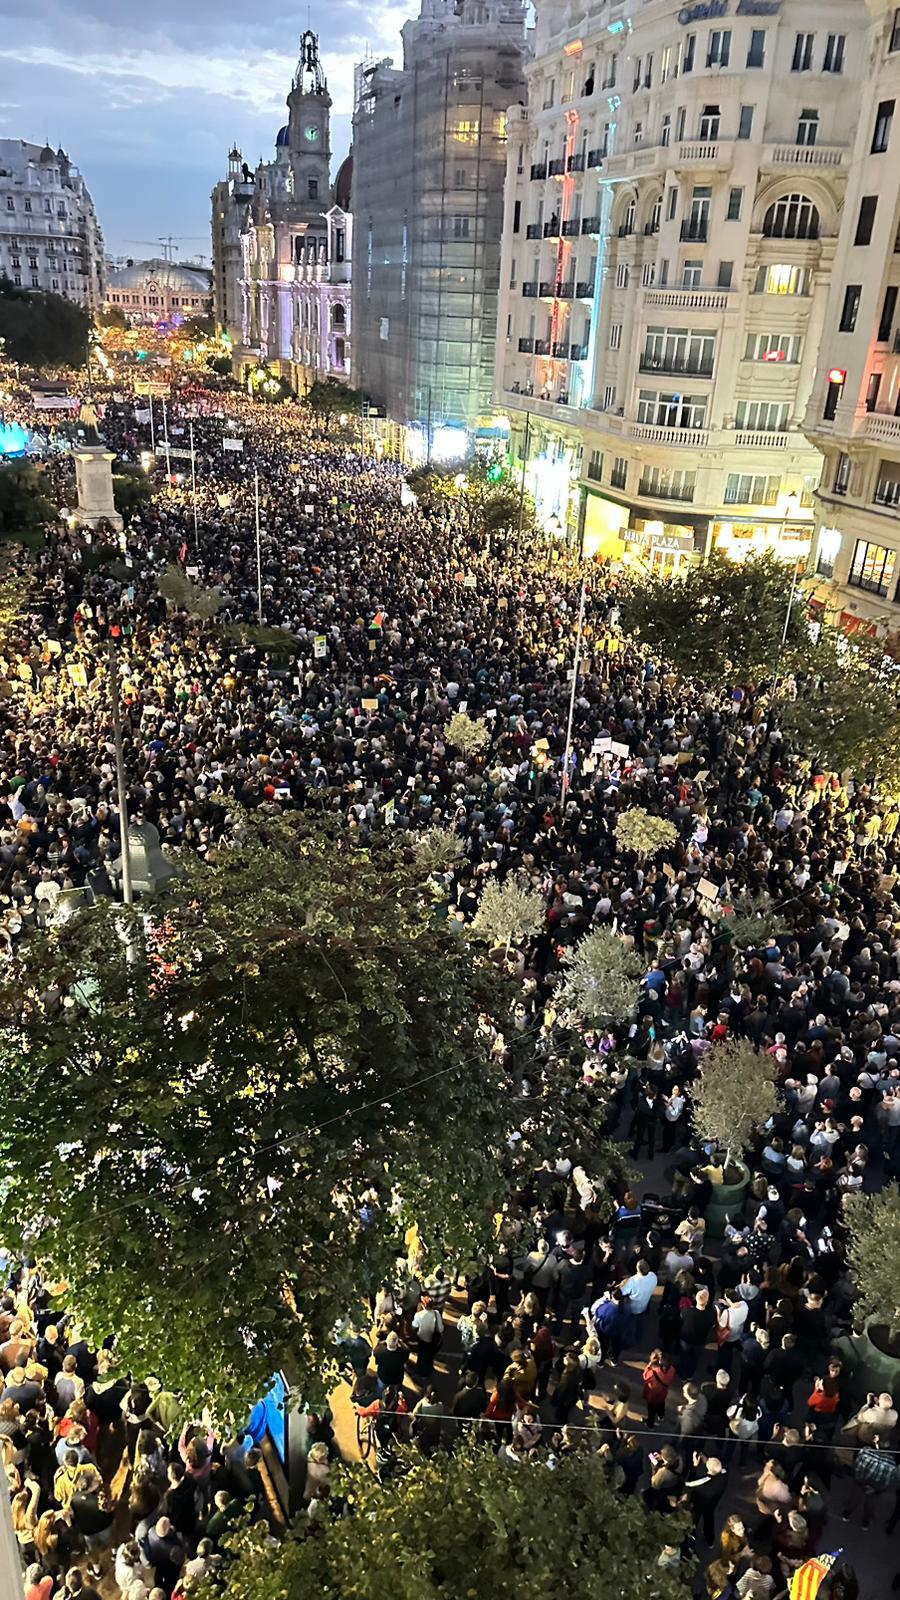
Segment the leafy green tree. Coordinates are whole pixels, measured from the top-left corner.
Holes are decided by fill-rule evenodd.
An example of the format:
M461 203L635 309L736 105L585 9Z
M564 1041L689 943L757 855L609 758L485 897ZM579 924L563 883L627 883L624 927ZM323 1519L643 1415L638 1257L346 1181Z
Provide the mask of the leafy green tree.
M801 653L794 664L797 689L796 698L782 697L775 703L779 728L801 749L836 772L875 778L892 789L900 789L900 707L895 662L886 655L880 640L858 633L849 641L839 628L824 627L818 645Z
M15 461L0 466L0 535L7 537L42 529L58 516L57 508L45 492L46 481L31 463Z
M634 806L617 815L614 832L620 849L631 851L641 859L646 859L675 844L679 836L677 827L666 819L647 812L645 808Z
M853 1277L859 1293L859 1310L874 1325L886 1326L894 1336L900 1331L900 1281L897 1276L900 1257L900 1189L894 1183L875 1194L858 1193L844 1196L842 1204L849 1237L849 1256Z
M775 903L768 892L751 893L746 891L734 897L732 915L723 921L723 925L733 945L742 948L762 942L774 932L776 923Z
M559 1458L553 1468L543 1461L510 1467L490 1449L467 1446L450 1455L439 1451L428 1460L406 1449L403 1471L381 1486L375 1476L361 1466L336 1470L334 1492L347 1500L352 1516L299 1521L285 1540L276 1543L259 1527L229 1540L235 1554L222 1588L201 1588L198 1600L212 1600L222 1592L227 1600L300 1600L314 1595L375 1600L455 1600L484 1595L496 1600L546 1600L549 1594L575 1600L688 1600L689 1590L681 1572L659 1562L665 1547L674 1555L685 1531L684 1519L666 1518L646 1509L639 1497L622 1498L611 1488L604 1457L587 1450Z
M429 875L444 870L460 859L464 852L463 842L459 834L450 828L432 827L413 836L412 848L418 863Z
M445 737L448 743L458 749L465 756L475 755L490 742L490 731L485 718L471 718L464 712L455 712L445 727Z
M328 431L334 418L344 413L355 414L358 419L364 397L360 392L334 378L331 377L313 382L304 398L304 404L321 422L325 431Z
M210 370L219 376L228 377L232 375L232 360L230 356L213 354L206 357L205 365Z
M57 294L15 287L8 278L0 277L0 338L5 358L32 368L51 366L83 367L86 363L91 320L90 312Z
M223 630L225 638L244 648L254 648L266 651L274 658L295 656L300 653L301 647L300 642L295 636L283 629L266 625L239 622L226 625Z
M667 577L643 572L630 578L618 595L621 624L625 632L636 635L652 654L682 674L713 682L755 679L773 674L779 660L788 606L790 573L770 555L754 556L739 564L714 553L707 562L689 566L679 576ZM786 644L787 652L804 647L808 634L803 605L795 602L792 608Z
M0 1089L5 1107L1 1131L0 1237L26 1244L62 1280L90 1337L116 1332L124 1369L157 1371L194 1406L205 1400L239 1418L281 1368L309 1400L335 1375L334 1329L394 1267L408 1227L416 1223L433 1262L469 1259L490 1247L493 1214L505 1199L509 1142L521 1116L482 1018L507 1014L512 987L433 916L422 870L390 836L358 849L342 830L315 827L303 818L240 817L239 846L180 861L180 876L154 905L154 923L131 963L121 936L125 910L105 903L28 943L0 991ZM22 1092L22 1060L28 1061L28 1091Z
M642 971L640 960L619 935L599 927L564 953L565 974L558 993L559 1002L572 1010L590 1024L618 1022L631 1011L637 1000L637 987Z
M158 581L159 592L167 602L176 608L181 609L199 620L207 620L217 615L223 604L222 596L215 590L195 582L174 562L165 568Z
M124 310L118 306L103 307L94 313L94 321L97 328L102 330L107 329L113 329L123 330L127 328L128 322Z
M182 333L186 338L199 340L213 337L215 333L215 323L212 312L196 314L186 319L181 328Z
M126 518L134 514L151 501L153 496L153 486L146 473L139 467L119 461L116 465L113 475L113 491L116 510Z
M0 648L5 648L26 608L31 587L31 575L20 551L0 548Z
M695 1127L700 1135L725 1153L725 1167L729 1165L733 1153L740 1152L749 1144L755 1130L762 1127L778 1108L778 1097L774 1082L772 1059L759 1052L746 1040L733 1039L714 1045L702 1058L699 1080L692 1087Z
M525 882L508 876L502 883L491 877L485 885L470 931L473 937L494 947L504 946L507 956L512 945L517 945L541 931L546 922L546 907L544 896Z

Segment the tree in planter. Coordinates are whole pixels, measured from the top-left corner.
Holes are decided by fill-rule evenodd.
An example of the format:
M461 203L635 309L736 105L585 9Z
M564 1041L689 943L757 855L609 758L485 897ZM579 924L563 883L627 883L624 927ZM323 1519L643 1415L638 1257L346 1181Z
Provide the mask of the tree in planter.
M448 828L432 827L414 836L412 840L412 849L419 865L429 875L442 871L460 859L464 852L463 841L453 829Z
M679 837L678 828L666 819L647 812L645 808L634 806L618 815L614 828L616 840L620 848L631 851L641 859L646 859L675 844Z
M664 1546L677 1548L686 1531L686 1520L649 1512L638 1497L622 1498L611 1489L603 1458L587 1451L559 1458L553 1468L542 1460L510 1468L490 1449L468 1445L448 1454L440 1450L427 1460L410 1448L401 1451L404 1469L383 1484L363 1466L335 1469L332 1494L344 1498L352 1515L300 1520L279 1544L258 1526L228 1539L233 1556L222 1584L202 1586L198 1600L271 1600L272 1595L298 1600L305 1596L365 1596L367 1600L455 1600L465 1596L490 1595L495 1600L545 1600L550 1593L590 1600L688 1600L689 1588L682 1574L658 1563Z
M256 648L266 651L274 657L289 657L299 654L301 648L300 641L288 631L263 624L236 623L226 625L223 630L224 638L244 648Z
M312 414L321 421L326 433L334 417L346 413L359 417L364 400L362 393L333 378L330 377L313 383L306 394L303 402Z
M700 1076L692 1088L694 1125L699 1135L725 1153L726 1173L733 1155L740 1153L749 1143L755 1130L762 1127L777 1110L779 1102L770 1058L756 1050L748 1041L734 1039L714 1045L702 1058Z
M165 568L158 582L159 592L168 603L199 620L208 620L218 614L224 599L216 591L193 582L179 566L173 563Z
M738 564L714 553L707 562L690 566L675 578L643 573L632 578L619 593L620 622L625 632L637 635L653 654L683 675L700 677L709 683L770 676L779 657L787 613L790 576L784 565L768 555L756 556ZM789 652L809 644L803 604L793 604L786 643Z
M140 468L130 464L119 462L113 475L113 491L116 510L125 517L129 517L151 501L153 497L153 486L147 475Z
M759 944L773 933L776 920L775 902L766 890L755 893L746 891L734 897L732 915L723 921L732 945L742 948Z
M486 884L470 928L473 937L494 947L504 946L507 957L513 943L518 946L541 931L546 923L546 905L544 896L525 882L508 876L502 883L492 876Z
M563 957L565 975L557 994L560 1004L569 1007L590 1025L613 1022L622 1018L632 1010L637 998L637 987L642 971L641 963L632 949L628 948L620 936L607 929L598 928L587 935L573 948L567 950Z
M876 1194L848 1194L843 1197L842 1206L849 1236L849 1256L854 1280L858 1289L860 1313L877 1328L886 1328L889 1342L895 1345L900 1334L900 1281L897 1276L900 1259L900 1187L890 1185Z
M490 731L485 718L470 718L465 712L455 712L445 727L445 737L448 743L458 749L466 756L474 755L490 742Z
M24 1243L69 1287L70 1302L95 1341L115 1332L124 1370L157 1371L194 1406L208 1399L219 1414L242 1416L280 1368L311 1401L335 1374L334 1329L340 1317L361 1315L365 1296L393 1268L407 1228L415 1222L435 1261L468 1259L490 1248L493 1215L507 1195L503 1163L521 1114L481 1018L507 1016L512 987L433 917L421 868L388 838L361 850L340 830L313 826L303 818L244 817L240 845L181 862L182 875L156 903L147 950L135 916L139 961L129 963L120 933L124 908L102 904L28 944L0 993L0 1092L11 1113L2 1122L1 1237ZM21 1062L27 1057L29 1092L21 1095Z

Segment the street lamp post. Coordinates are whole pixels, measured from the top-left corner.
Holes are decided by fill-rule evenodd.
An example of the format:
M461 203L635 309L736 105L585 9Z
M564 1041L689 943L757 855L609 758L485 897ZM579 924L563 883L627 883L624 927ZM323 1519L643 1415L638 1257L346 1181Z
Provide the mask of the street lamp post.
M132 881L129 836L129 826L120 703L120 695L117 656L114 642L111 638L108 642L108 667L110 696L113 722L116 766L117 800L118 798L123 901L127 907L133 903Z
M191 455L191 468L193 511L194 541L194 552L196 556L198 549L198 522L196 476L195 463L195 453L193 427L193 419L189 418L189 435Z
M261 557L260 505L259 494L259 472L255 469L254 476L255 508L255 523L258 593L258 622L261 627L263 622L262 578Z
M779 650L778 663L780 665L781 656L786 646L792 613L796 594L799 562L795 560L792 567L792 580ZM786 498L785 510L781 526L781 539L784 540L788 517L793 508L791 503L798 500L797 494L788 494Z
M0 1483L0 1594L12 1600L24 1594L23 1574L18 1552L19 1548L12 1522L10 1498L5 1472Z
M570 781L569 777L571 756L574 713L581 649L587 577L582 578L579 607L575 652L572 674L572 681L569 705L561 791L562 804L564 808L567 797Z

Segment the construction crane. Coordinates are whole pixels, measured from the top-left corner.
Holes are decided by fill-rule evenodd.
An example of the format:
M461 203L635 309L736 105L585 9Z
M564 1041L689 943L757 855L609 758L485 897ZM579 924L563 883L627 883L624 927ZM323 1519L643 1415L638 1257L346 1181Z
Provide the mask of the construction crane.
M130 243L145 245L156 245L161 246L164 260L169 263L174 260L174 252L176 243L183 242L191 242L208 239L208 235L200 236L175 236L169 235L160 237L153 241L143 240L123 241Z

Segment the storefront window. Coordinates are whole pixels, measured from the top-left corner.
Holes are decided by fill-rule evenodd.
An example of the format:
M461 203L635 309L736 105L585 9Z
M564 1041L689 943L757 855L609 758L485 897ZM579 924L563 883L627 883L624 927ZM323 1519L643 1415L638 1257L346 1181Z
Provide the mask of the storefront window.
M894 573L897 552L867 541L857 540L848 580L848 583L865 591L883 596L888 594Z
M833 577L835 565L840 550L842 537L838 529L822 525L819 531L815 569L817 574L828 579Z

